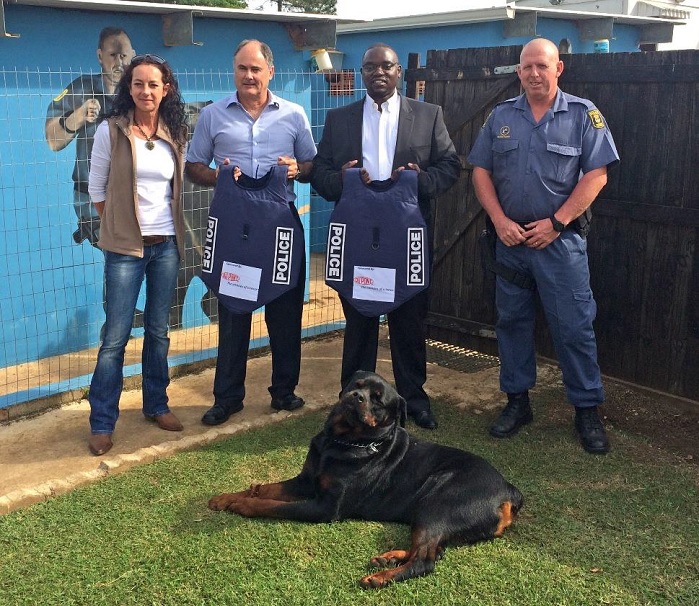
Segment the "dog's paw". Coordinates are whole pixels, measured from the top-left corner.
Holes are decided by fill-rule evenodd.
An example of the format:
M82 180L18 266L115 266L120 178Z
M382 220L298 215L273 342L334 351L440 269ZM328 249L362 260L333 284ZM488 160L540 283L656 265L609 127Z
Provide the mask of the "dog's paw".
M385 571L380 572L365 576L359 582L360 586L366 589L373 589L385 587L390 584L393 580L392 576L387 575Z
M208 508L215 511L221 511L226 510L230 501L231 494L223 494L211 498L208 502Z
M403 550L392 550L394 551L389 551L374 557L370 560L370 566L377 568L386 568L390 566L396 566L405 562L408 558L408 552Z
M211 498L208 503L208 508L217 511L222 511L227 510L231 511L231 506L239 500L246 498L246 492L239 493L226 493Z
M258 499L249 497L236 499L230 502L227 508L228 511L244 517L258 517L257 509Z

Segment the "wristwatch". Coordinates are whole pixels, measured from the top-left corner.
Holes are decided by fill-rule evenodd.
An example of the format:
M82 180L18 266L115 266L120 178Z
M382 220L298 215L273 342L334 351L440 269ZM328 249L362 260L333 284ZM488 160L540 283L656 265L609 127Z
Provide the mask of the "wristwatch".
M550 219L553 227L556 232L561 232L565 230L566 226L566 225L561 222L556 218L555 213L551 215Z
M67 116L61 116L59 119L59 124L67 133L72 134L76 134L77 131L75 130L70 129L66 124L65 120L66 120Z

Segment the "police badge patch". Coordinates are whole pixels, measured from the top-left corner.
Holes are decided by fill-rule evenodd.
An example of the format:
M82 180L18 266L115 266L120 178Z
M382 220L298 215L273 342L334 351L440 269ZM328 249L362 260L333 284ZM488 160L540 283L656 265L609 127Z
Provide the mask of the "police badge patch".
M597 129L601 129L605 128L605 124L604 119L598 109L592 109L587 112L591 120L592 126Z

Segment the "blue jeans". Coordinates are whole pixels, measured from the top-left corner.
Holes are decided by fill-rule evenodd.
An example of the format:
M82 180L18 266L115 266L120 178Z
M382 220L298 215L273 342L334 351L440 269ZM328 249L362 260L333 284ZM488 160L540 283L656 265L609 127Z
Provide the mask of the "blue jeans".
M142 355L142 380L143 414L149 417L161 416L169 411L166 390L169 383L167 356L169 347L168 324L170 307L173 299L180 262L180 258L174 237L169 237L165 242L144 247L144 257L142 258L105 251L105 305L106 317L104 334L90 388L88 397L91 409L90 422L92 433L113 433L119 414L119 401L123 386L123 368L125 349L131 334L133 316L142 281L146 279L146 302L144 312L144 337Z

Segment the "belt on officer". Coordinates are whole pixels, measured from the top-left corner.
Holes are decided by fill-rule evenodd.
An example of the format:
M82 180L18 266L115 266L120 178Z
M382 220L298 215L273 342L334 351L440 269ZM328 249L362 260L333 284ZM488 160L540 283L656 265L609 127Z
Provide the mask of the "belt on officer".
M158 235L149 235L147 236L143 236L142 240L144 245L149 246L159 244L165 242L170 236Z

